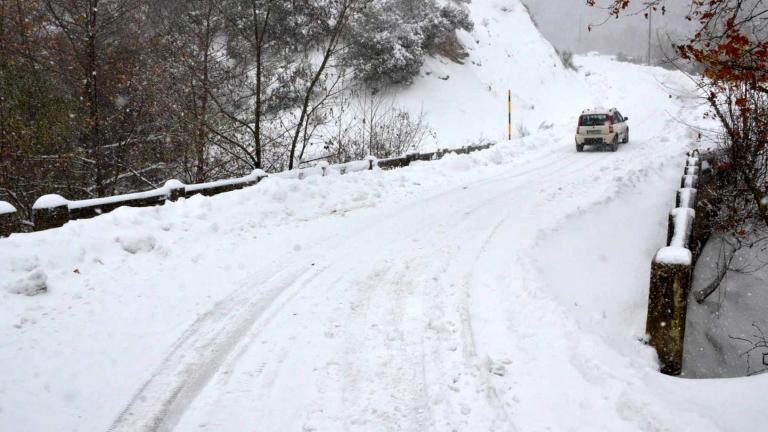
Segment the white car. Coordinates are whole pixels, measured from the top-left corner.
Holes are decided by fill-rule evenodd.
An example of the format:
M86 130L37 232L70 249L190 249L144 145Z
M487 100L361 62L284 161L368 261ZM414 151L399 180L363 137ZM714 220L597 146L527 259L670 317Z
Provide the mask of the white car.
M584 110L579 117L575 139L577 152L582 152L585 145L598 145L604 148L606 147L612 151L617 151L619 143L627 143L629 140L629 128L627 124L628 117L624 117L616 108L606 109L597 108Z

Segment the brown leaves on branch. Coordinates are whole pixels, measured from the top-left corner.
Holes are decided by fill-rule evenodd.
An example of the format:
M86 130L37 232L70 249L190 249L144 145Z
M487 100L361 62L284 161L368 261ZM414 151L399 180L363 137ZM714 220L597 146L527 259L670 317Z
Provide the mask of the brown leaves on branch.
M768 81L768 35L763 24L768 17L768 1L760 0L690 0L690 11L685 18L700 23L700 29L687 41L675 46L676 50L683 59L700 63L704 68L704 75L711 80L725 84L741 82L748 82L757 87L763 87ZM635 4L641 4L644 8L666 12L665 4L667 0L636 1L626 0L613 0L608 8L610 14L617 17ZM587 5L594 6L596 0L587 0Z
M722 179L718 192L718 213L713 227L735 239L744 238L749 233L768 229L768 24L768 0L688 0L689 10L685 18L698 24L697 31L673 47L682 60L699 65L703 72L694 78L705 93L710 110L707 117L716 119L723 128L718 143L721 151L716 154L719 160L715 170ZM612 0L608 9L610 14L617 17L626 11L632 13L631 7L639 5L648 12L660 7L663 12L666 0ZM588 0L587 4L594 5L594 1Z

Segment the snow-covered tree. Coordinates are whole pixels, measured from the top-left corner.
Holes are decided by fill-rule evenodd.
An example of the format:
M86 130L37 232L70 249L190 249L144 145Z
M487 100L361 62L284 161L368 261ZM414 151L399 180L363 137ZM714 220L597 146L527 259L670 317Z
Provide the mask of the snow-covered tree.
M348 61L355 71L357 77L366 82L377 84L408 83L417 75L426 55L433 54L453 41L457 30L472 30L473 23L465 6L449 1L441 5L435 0L374 0L351 25L350 48L347 54Z

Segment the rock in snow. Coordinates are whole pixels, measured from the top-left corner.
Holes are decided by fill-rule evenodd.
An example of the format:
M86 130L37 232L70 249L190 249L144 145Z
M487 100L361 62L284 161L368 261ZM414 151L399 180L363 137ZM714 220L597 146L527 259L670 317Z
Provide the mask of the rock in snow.
M38 268L32 271L25 276L13 282L6 287L6 291L15 294L29 296L34 296L48 292L47 276L44 270Z
M150 252L155 249L157 242L156 238L151 235L123 235L125 236L120 236L115 239L120 245L124 251L133 254Z

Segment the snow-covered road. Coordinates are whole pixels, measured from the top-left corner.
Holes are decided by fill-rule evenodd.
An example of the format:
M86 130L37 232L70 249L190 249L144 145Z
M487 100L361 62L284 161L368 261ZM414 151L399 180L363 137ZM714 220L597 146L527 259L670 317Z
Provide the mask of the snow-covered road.
M525 164L512 164L492 175L401 203L305 223L295 242L272 252L276 259L256 266L244 285L197 319L132 399L110 430L234 430L394 431L399 430L642 430L651 425L659 430L718 430L716 422L692 408L668 408L688 404L686 392L666 394L654 388L666 379L657 374L652 352L641 343L649 245L663 240L664 214L679 173L680 151L650 137L623 147L620 153L575 154L571 145L561 145ZM591 288L578 280L547 283L566 270L573 279L583 276L566 260L540 251L581 215L585 220L596 216L598 228L582 248L603 259L585 260L590 272L608 272L602 284ZM626 244L618 234L635 226L652 238ZM667 164L646 155L666 155ZM562 286L581 293L556 292ZM643 199L640 209L633 201Z
M617 171L634 176L615 162L643 150L641 144L619 156L603 152L579 156L568 146L537 159L534 163L398 206L391 210L346 215L343 228L312 227L280 262L291 261L288 267L276 267L271 263L257 272L260 276L198 320L116 423L115 430L138 430L137 424L163 425L158 430L169 430L181 419L180 430L192 430L202 423L215 431L268 421L270 430L337 430L358 425L364 430L422 430L432 423L440 430L486 425L483 430L512 425L508 387L521 378L514 378L516 365L551 363L553 359L522 359L516 345L538 333L536 322L552 308L539 306L528 266L537 236L566 216L562 210L579 206L585 196L601 196L605 189L614 189ZM552 340L551 329L539 335L542 341ZM324 232L342 231L337 238L327 239ZM595 172L605 173L603 185L592 176ZM193 401L205 383L201 396Z
M197 197L155 208L122 208L93 220L75 221L59 229L0 240L0 431L342 431L741 430L756 429L765 406L760 395L768 376L729 380L682 380L659 375L654 352L642 343L650 256L663 241L667 215L692 135L676 118L694 123L701 116L691 101L659 90L662 85L684 87L681 76L595 58L582 59L594 95L623 102L633 138L616 153L575 152L572 133L581 104L563 100L573 113L524 137L475 154L417 163L405 169L296 180L272 177L252 188L210 198ZM32 298L11 293L14 287L47 277L48 293ZM610 76L633 83L631 91Z

